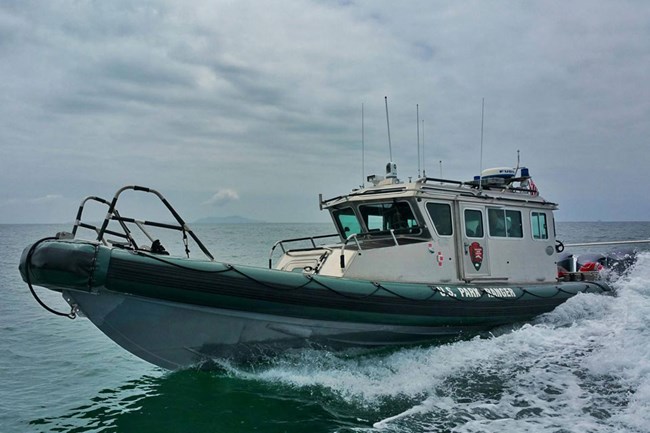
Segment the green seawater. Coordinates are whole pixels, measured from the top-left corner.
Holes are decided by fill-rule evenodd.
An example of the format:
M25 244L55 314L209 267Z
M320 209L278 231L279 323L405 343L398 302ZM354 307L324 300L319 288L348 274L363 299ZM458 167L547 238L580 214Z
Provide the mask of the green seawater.
M155 431L160 432L194 432L198 431L215 432L221 431L236 432L262 431L266 432L323 431L338 427L364 426L354 408L347 407L332 396L319 395L318 391L294 388L252 379L247 380L211 372L188 370L156 376L144 376L127 382L117 388L101 389L89 404L73 408L56 416L29 420L30 427L69 431L108 431L131 432Z
M444 344L379 351L352 351L335 353L314 349L296 350L250 364L236 365L220 359L209 365L173 372L164 371L128 354L102 334L85 318L71 320L51 315L37 306L17 271L21 250L29 243L71 227L40 225L0 225L0 287L3 296L0 305L0 432L478 432L648 432L650 414L650 246L644 245L634 268L616 283L618 296L580 295L531 323L494 330L493 336ZM277 239L332 232L330 224L250 224L242 225L198 225L193 227L217 258L233 263L266 266L270 248ZM650 237L650 223L558 223L559 237L567 242ZM66 305L56 293L36 288L47 304L65 311ZM183 245L171 238L165 242L171 249Z

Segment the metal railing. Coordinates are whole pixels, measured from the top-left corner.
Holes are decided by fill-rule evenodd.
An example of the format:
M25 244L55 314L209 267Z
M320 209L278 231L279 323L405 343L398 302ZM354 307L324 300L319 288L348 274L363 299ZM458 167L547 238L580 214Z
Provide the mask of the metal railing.
M102 198L94 196L86 197L80 204L72 231L73 238L75 237L79 227L91 230L96 233L96 240L106 245L110 242L105 237L105 235L116 236L125 240L123 247L135 250L141 250L126 223L134 224L153 243L157 241L145 228L145 226L181 231L186 254L189 258L188 234L209 260L214 260L213 256L163 195L151 188L133 185L120 188L110 202ZM176 224L142 220L122 216L117 209L118 199L123 192L129 190L155 194L175 219ZM82 217L85 206L90 200L108 206L108 210L100 227L82 221ZM118 222L123 232L108 229L110 221Z
M278 241L274 244L270 250L268 263L271 270L272 266L272 259L275 249L279 246L284 254L288 251L284 248L286 243L290 243L310 241L313 247L307 248L294 249L290 251L307 251L320 248L323 246L317 246L315 240L320 239L336 237L339 238L339 236L336 232L335 234L320 235L297 238L286 239Z
M340 257L340 267L342 270L345 269L345 249L348 243L352 240L354 240L357 246L357 252L360 254L362 250L361 246L358 239L358 234L356 233L352 233L354 234L349 235L341 246ZM394 238L397 244L397 242L393 233L393 240Z

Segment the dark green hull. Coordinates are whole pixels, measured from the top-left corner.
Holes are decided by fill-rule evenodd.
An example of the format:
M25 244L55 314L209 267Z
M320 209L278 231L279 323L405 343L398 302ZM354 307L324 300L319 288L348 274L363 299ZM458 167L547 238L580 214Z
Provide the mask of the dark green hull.
M531 285L465 285L425 284L355 280L226 264L217 262L185 259L106 247L87 242L55 240L41 243L34 248L28 264L26 250L21 260L20 269L24 279L41 286L65 293L64 297L86 315L104 332L128 350L149 361L169 369L194 363L210 356L234 356L264 347L290 347L314 342L330 346L345 345L370 345L377 346L423 342L435 337L488 330L499 325L522 322L549 311L576 294L609 292L610 288L602 282L567 282Z

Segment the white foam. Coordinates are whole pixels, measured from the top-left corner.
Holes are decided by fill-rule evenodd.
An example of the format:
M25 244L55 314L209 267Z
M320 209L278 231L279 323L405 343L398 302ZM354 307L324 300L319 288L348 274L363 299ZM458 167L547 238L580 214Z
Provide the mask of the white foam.
M329 390L350 404L372 407L393 399L407 400L409 409L393 412L383 410L373 427L391 431L438 431L442 425L459 432L497 431L502 432L519 432L557 430L605 432L614 431L646 431L650 421L650 254L642 253L631 272L616 282L616 297L590 294L577 296L532 323L488 339L475 339L436 347L404 349L388 355L346 357L324 351L300 351L286 356L262 371L250 374L258 380L273 381L296 387L317 387Z

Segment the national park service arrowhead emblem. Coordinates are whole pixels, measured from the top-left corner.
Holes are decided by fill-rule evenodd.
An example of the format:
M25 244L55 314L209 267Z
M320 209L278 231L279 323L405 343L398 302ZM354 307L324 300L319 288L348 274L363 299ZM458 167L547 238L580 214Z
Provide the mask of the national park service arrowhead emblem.
M482 264L483 258L483 247L477 242L473 242L469 247L469 253L471 261L476 271L480 270Z

